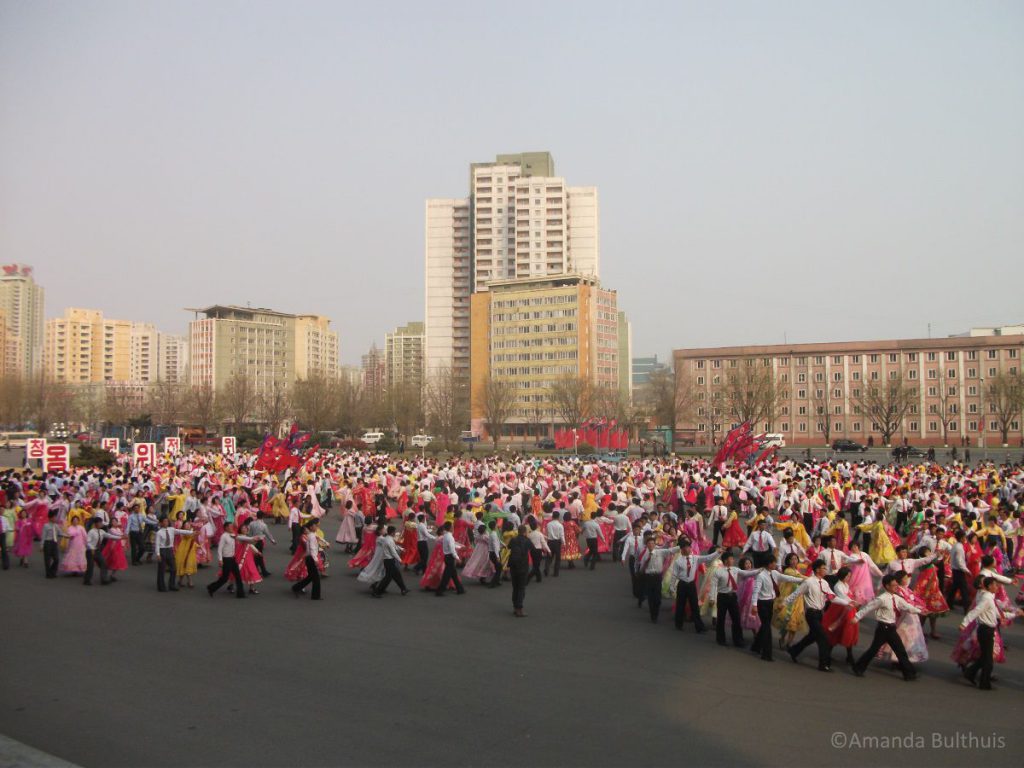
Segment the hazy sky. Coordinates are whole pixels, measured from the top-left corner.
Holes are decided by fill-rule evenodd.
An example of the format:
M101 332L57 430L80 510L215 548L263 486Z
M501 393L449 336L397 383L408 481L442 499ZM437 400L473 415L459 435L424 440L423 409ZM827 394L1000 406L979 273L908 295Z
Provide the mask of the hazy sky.
M340 331L343 360L351 362L395 325L423 317L424 199L467 195L468 165L506 151L549 150L568 183L600 188L602 278L634 322L634 355L709 345L916 337L954 333L972 325L1024 322L1024 4L1017 2L516 2L3 2L0 6L0 261L31 263L46 288L48 317L73 304L183 333L190 316L181 308L229 302L326 314Z

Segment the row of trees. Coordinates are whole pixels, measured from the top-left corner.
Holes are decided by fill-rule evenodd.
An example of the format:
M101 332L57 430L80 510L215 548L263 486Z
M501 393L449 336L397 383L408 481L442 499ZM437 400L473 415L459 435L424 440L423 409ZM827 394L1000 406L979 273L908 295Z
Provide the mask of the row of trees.
M791 392L788 387L775 381L770 369L760 366L749 366L723 375L719 384L711 387L700 387L687 378L678 382L673 370L652 373L643 394L638 401L658 424L674 428L679 423L698 421L705 424L713 443L727 424L749 422L756 425L767 424L770 432L791 400ZM938 420L942 427L943 439L948 442L950 424L970 415L959 411L959 395L951 395L948 386L939 385L935 412L916 414L914 409L920 404L920 391L915 383L897 379L864 383L854 391L851 401L853 413L879 433L884 444L888 445L910 416ZM1001 373L983 384L977 416L979 420L996 422L1004 444L1008 442L1011 425L1022 417L1024 410L1024 378L1015 374ZM843 399L834 397L829 381L811 385L808 417L826 442L830 442L836 420L835 408Z

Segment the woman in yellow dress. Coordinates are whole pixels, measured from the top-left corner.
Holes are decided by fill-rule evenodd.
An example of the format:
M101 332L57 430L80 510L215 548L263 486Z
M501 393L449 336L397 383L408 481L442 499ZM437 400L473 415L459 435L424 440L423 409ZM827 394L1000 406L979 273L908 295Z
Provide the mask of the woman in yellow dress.
M781 531L792 530L794 541L806 550L812 543L810 538L807 533L806 529L800 522L788 521L781 521L774 524L777 529Z
M796 582L780 582L779 587L779 595L774 602L772 624L780 633L779 643L780 648L784 648L792 643L797 633L804 633L808 631L805 615L805 609L803 597L799 597L790 605L785 604L785 599L800 586ZM790 553L785 560L783 572L787 575L801 578L805 575L798 570L798 556L794 553Z
M175 559L176 573L179 583L190 588L194 588L193 577L197 570L197 552L196 535L190 536L177 536L175 544ZM185 512L179 512L174 518L176 528L188 530L189 526L185 518Z
M857 526L859 530L870 534L870 546L869 555L871 559L879 568L883 568L890 562L897 559L896 552L885 528L883 521L879 521L864 523Z

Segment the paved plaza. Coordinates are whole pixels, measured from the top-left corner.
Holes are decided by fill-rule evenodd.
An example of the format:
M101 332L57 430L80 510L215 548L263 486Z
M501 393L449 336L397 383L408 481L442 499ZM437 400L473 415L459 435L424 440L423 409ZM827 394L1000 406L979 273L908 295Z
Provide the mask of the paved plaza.
M945 617L918 682L906 684L897 673L875 665L862 680L843 670L827 676L816 671L811 653L796 668L783 652L769 665L745 651L719 648L711 635L675 632L665 610L657 627L631 598L624 570L605 562L592 573L577 569L528 588L525 620L512 618L509 585L494 591L468 583L466 596L438 598L419 590L374 601L335 551L321 604L293 598L281 576L288 556L284 526L272 529L280 544L269 548L270 577L253 598L239 601L222 592L210 600L201 587L214 578L209 569L200 570L195 590L160 594L155 591L155 565L132 568L110 587L83 587L79 578L45 581L38 556L29 568L0 573L0 601L5 613L4 675L0 691L0 732L18 741L81 766L380 766L489 765L516 766L821 765L1021 765L1024 758L1024 633L1017 623L1007 632L1008 664L997 666L997 692L981 693L962 680L948 657L955 635L955 618ZM935 733L968 748L934 748ZM331 541L337 528L335 509L326 527ZM895 736L904 742L871 749Z

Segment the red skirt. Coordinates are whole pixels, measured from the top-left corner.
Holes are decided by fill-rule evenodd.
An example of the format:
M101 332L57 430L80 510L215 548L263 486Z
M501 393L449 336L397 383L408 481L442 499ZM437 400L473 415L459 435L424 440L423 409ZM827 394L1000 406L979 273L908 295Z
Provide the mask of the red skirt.
M832 602L825 612L822 619L822 625L831 646L840 645L851 649L857 644L859 637L859 624L853 620L857 609L851 605L842 605Z

